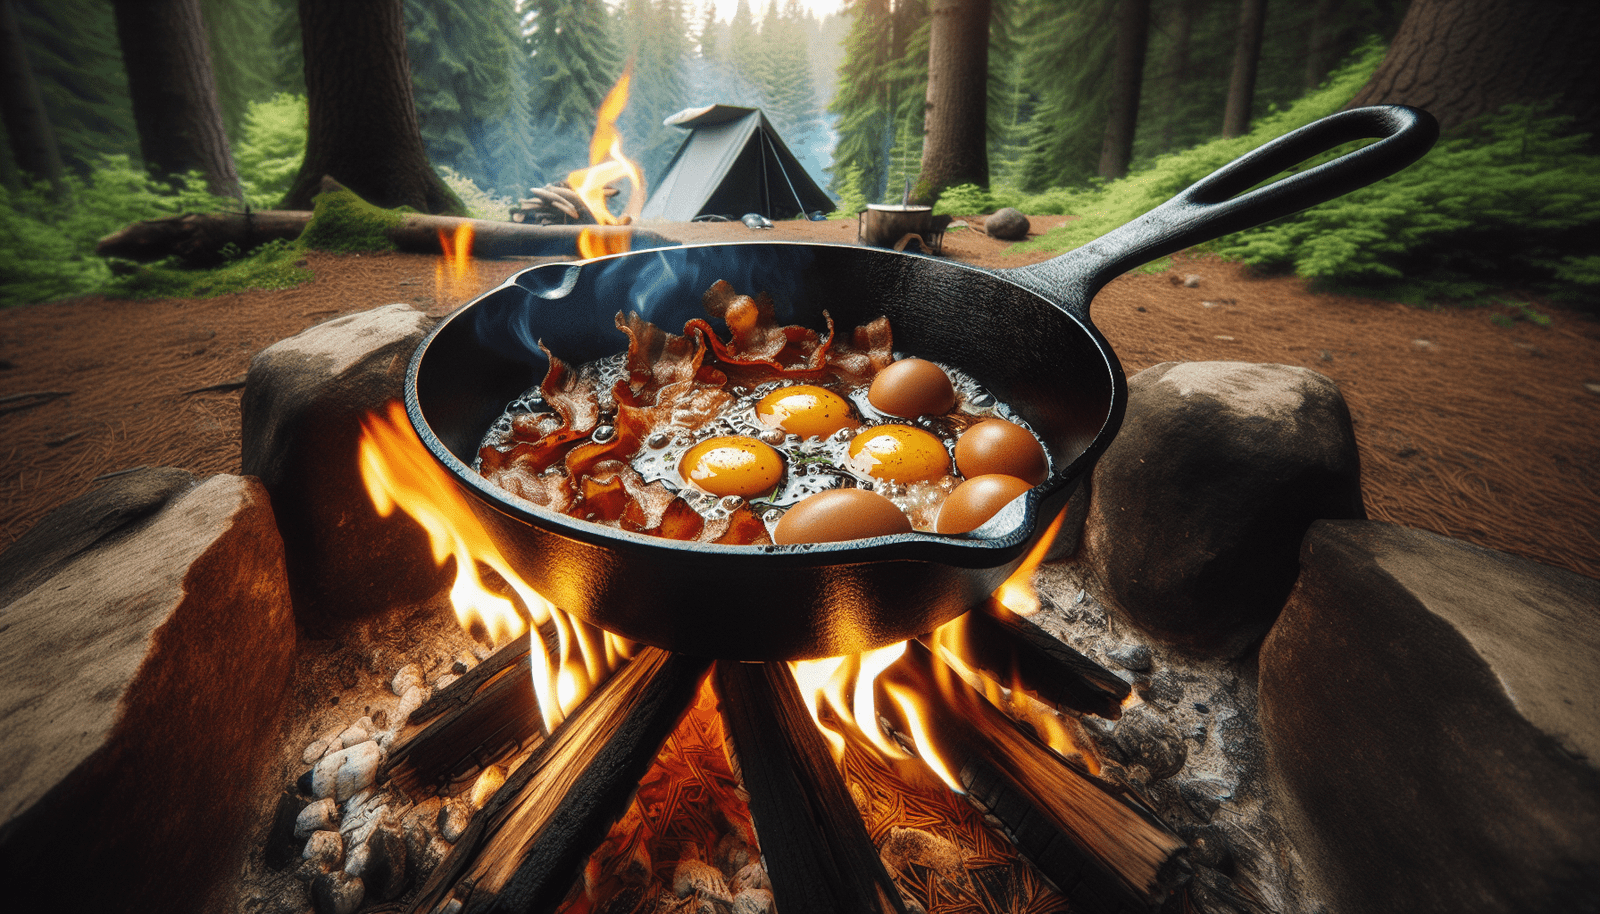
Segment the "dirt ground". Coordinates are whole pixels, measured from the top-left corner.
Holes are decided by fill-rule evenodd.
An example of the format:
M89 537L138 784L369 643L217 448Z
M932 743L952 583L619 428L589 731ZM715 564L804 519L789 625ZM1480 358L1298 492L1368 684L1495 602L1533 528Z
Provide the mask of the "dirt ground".
M1311 368L1336 380L1350 405L1361 451L1367 511L1372 518L1449 535L1598 578L1600 570L1600 320L1540 304L1553 323L1496 326L1490 309L1423 310L1381 301L1310 293L1297 278L1254 278L1240 265L1180 256L1166 272L1120 276L1094 299L1093 317L1131 374L1163 361L1222 360L1281 363ZM393 254L310 255L315 281L291 291L239 293L210 299L134 301L89 297L0 311L0 548L6 547L54 508L115 471L145 465L179 466L198 473L239 472L239 393L251 357L263 347L333 317L400 301L437 316L538 260L478 261L465 287L436 280L437 257ZM785 240L854 243L855 222L785 223L758 233L738 223L651 226L662 234L688 243ZM1044 258L1007 254L1010 246L969 227L948 232L943 256L988 267L1018 266ZM1036 217L1035 234L1061 222L1061 217Z

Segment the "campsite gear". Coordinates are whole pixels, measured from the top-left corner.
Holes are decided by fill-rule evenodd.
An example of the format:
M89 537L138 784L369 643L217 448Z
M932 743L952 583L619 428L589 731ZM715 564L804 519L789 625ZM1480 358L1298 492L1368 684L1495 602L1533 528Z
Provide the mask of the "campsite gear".
M757 213L748 213L743 216L741 220L746 227L752 229L769 229L773 228L772 222L765 217Z
M453 477L513 568L556 606L623 637L693 655L752 660L811 658L857 652L916 636L982 603L1018 565L1109 443L1122 421L1127 393L1122 367L1089 318L1089 301L1110 279L1139 264L1221 235L1283 216L1386 177L1421 157L1438 135L1434 118L1414 109L1389 105L1342 112L1279 138L1238 159L1121 228L1043 264L993 271L932 258L851 245L752 243L662 248L526 270L445 318L418 347L407 375L407 414L424 444ZM511 401L539 383L547 368L539 343L573 366L624 350L627 338L614 326L618 311L632 311L673 331L702 314L701 293L719 279L744 292L768 292L777 304L779 321L824 329L824 308L839 333L887 314L897 351L953 366L972 376L1033 428L1053 455L1051 476L969 535L911 533L845 542L762 547L698 544L636 534L547 511L493 486L470 468L485 432ZM1378 142L1252 191L1252 186L1340 144L1375 136Z
M931 206L914 206L909 203L912 186L912 178L906 177L901 204L896 205L884 204L868 204L865 210L858 213L858 242L903 251L910 239L906 236L915 235L924 253L941 253L943 232L948 220L944 220L944 224L936 225Z
M751 211L774 220L791 218L815 210L833 211L834 201L814 182L760 109L719 105L681 111L664 122L692 130L673 158L640 212L640 221L693 221L708 217L721 217L732 221Z

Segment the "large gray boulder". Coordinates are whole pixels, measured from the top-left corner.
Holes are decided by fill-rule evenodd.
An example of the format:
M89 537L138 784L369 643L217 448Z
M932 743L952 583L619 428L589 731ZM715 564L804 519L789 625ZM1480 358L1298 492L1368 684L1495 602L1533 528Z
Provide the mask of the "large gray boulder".
M251 362L241 403L243 470L260 478L271 495L285 545L297 616L310 634L329 634L343 621L367 617L400 605L420 603L438 594L448 581L433 562L423 529L401 511L381 518L371 504L360 476L357 456L363 418L402 397L404 377L413 352L432 324L432 319L406 305L393 304L329 321L262 350Z
M1260 651L1260 707L1271 778L1301 857L1335 913L1600 911L1600 589L1599 581L1436 535L1374 522L1346 521L1316 523L1304 540L1300 581Z
M1198 656L1233 657L1247 652L1267 631L1295 581L1300 538L1316 518L1364 518L1356 444L1347 408L1333 380L1307 369L1281 365L1228 362L1166 363L1154 366L1130 378L1128 408L1121 429L1076 497L1087 514L1072 559L1100 601L1154 638Z
M181 470L157 469L128 472L52 513L0 557L0 881L14 909L206 911L223 908L225 887L241 866L259 779L278 755L275 739L294 664L295 632L281 545L267 495L256 480L229 475L198 480Z

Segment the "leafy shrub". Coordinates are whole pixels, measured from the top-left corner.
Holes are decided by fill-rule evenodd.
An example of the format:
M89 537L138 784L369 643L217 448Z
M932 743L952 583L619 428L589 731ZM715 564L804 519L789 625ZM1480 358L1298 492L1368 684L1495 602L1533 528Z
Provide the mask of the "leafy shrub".
M90 293L102 287L110 277L109 267L92 250L99 239L133 222L191 211L209 211L235 207L237 202L209 194L198 171L178 178L170 185L153 178L124 155L105 156L87 178L69 174L64 179L60 196L53 196L44 184L20 190L0 189L0 303L10 306Z
M280 92L270 100L251 102L245 115L243 137L233 150L240 177L245 189L247 202L254 208L273 208L287 195L303 160L307 141L308 113L306 97Z
M278 239L261 246L247 256L236 256L220 266L204 270L186 269L163 264L140 266L111 280L104 291L108 294L137 298L181 297L186 298L208 297L249 290L275 290L291 288L310 280L313 273L303 265L304 249L296 243Z
M1000 207L995 205L993 196L986 190L974 184L963 184L944 189L933 209L934 214L958 216L991 213Z
M1242 232L1213 243L1216 251L1269 271L1291 271L1324 287L1423 304L1436 300L1478 300L1497 288L1521 287L1576 301L1600 299L1600 258L1589 240L1600 236L1600 157L1584 151L1586 136L1569 134L1571 121L1524 107L1512 107L1480 121L1471 132L1442 140L1423 160L1396 175L1277 223Z
M1519 287L1577 301L1600 301L1600 255L1581 240L1600 235L1600 157L1584 152L1586 137L1569 134L1570 122L1526 107L1511 107L1439 142L1421 161L1391 177L1295 215L1219 239L1204 247L1266 271L1293 272L1324 288L1417 303L1477 300L1496 288ZM1369 46L1325 84L1281 112L1262 119L1247 137L1219 140L1157 159L1150 167L1113 182L1083 190L1055 190L1027 200L1021 208L1030 213L1067 212L1083 217L1018 246L1025 249L1062 250L1081 245L1139 216L1233 159L1276 137L1339 110L1367 80L1381 49ZM1301 165L1306 168L1348 151L1342 147Z
M868 206L868 202L862 189L862 170L854 164L843 167L838 183L840 198L831 216L836 219L853 219Z

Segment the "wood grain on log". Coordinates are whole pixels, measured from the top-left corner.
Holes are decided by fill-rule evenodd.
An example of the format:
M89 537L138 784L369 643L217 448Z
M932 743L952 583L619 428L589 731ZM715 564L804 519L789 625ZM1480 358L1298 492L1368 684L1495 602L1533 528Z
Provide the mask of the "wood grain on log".
M879 709L893 708L884 686L892 684L930 698L923 702L930 741L977 805L999 820L1014 844L1077 908L1094 913L1155 910L1188 874L1184 842L1125 792L1071 768L948 670L921 644L912 643L904 656L878 678Z
M906 912L898 890L888 875L836 765L809 714L786 663L743 663L718 661L713 680L745 789L749 792L751 814L773 886L774 902L786 914L829 914L833 912Z
M479 813L412 902L409 911L430 914L452 897L461 901L465 912L552 910L572 886L586 858L628 806L635 789L696 692L709 662L647 647L586 699L513 773Z

